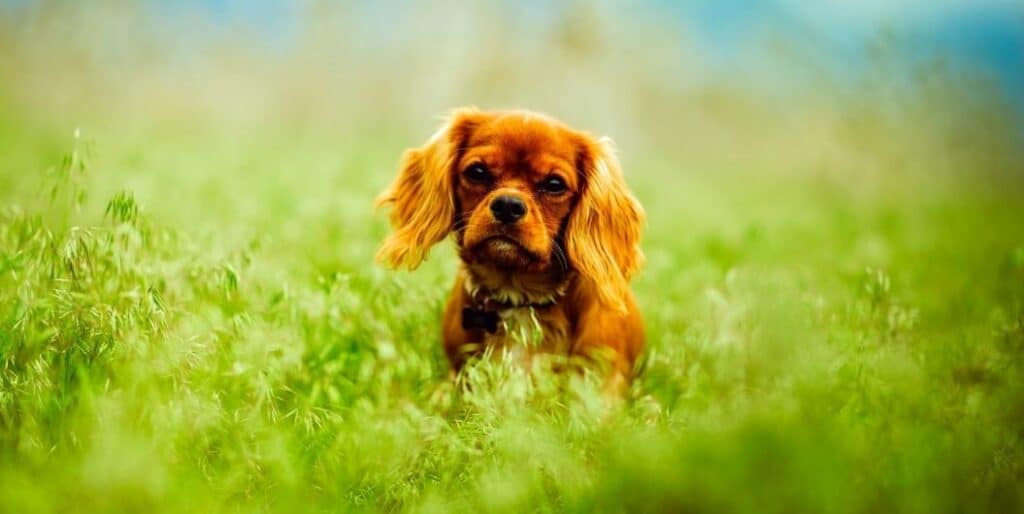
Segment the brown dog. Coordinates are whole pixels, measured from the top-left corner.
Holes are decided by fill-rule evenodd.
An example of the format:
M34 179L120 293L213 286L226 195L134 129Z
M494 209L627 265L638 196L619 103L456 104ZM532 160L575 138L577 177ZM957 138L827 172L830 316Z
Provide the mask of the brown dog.
M645 212L628 189L609 143L570 128L548 116L524 111L487 112L461 108L420 148L407 150L396 181L378 198L378 205L392 204L391 222L394 230L379 250L377 259L394 267L416 268L432 246L452 232L462 262L443 320L443 345L454 370L458 371L468 358L489 352L494 355L517 355L527 360L539 352L610 363L609 387L620 391L628 382L644 340L642 319L628 283L643 261L639 243Z

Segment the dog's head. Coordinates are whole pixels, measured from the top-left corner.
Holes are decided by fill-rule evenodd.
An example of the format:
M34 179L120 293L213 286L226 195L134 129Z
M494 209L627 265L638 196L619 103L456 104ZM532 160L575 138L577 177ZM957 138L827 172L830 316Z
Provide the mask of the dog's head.
M558 268L570 268L594 282L602 302L620 309L629 278L643 261L639 243L644 211L628 189L609 143L572 129L547 116L523 111L492 112L464 109L456 111L424 146L406 151L397 179L378 199L378 204L393 204L391 219L394 230L379 250L378 259L395 267L415 268L426 256L430 247L454 231L462 260L506 272L542 272Z

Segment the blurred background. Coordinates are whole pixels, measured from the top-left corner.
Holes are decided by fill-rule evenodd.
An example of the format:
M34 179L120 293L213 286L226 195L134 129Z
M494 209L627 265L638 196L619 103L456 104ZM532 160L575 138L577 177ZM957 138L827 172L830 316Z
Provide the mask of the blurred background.
M1020 191L1024 165L1024 6L1010 1L799 2L795 1L491 2L142 1L104 0L90 2L2 0L0 4L0 125L10 157L0 170L0 185L11 198L25 198L36 170L47 170L72 144L75 131L98 150L96 165L79 179L98 204L119 190L131 190L150 215L174 225L201 227L243 241L259 233L298 244L327 237L346 239L344 269L361 269L383 233L383 217L369 218L370 199L392 178L401 151L422 142L448 110L462 106L537 109L616 141L628 178L651 212L650 240L674 236L678 219L700 232L742 234L751 228L729 216L748 205L753 224L819 216L803 206L834 194L842 202L914 204L963 192L973 198ZM650 252L668 266L679 254L655 244Z
M456 106L525 107L544 111L618 140L627 161L638 154L704 168L734 168L739 159L776 171L827 169L838 151L853 151L868 138L890 139L911 162L916 150L951 157L964 152L985 152L984 145L1019 144L1024 107L1024 7L1013 0L865 2L738 1L538 2L331 2L268 0L70 1L0 0L3 109L19 113L29 123L52 123L101 132L116 124L142 130L183 123L200 131L226 129L313 131L333 134L337 139L398 134L409 145L428 134L440 115ZM856 155L853 161L837 158L857 171L888 155ZM873 129L883 126L894 133L882 135Z
M656 205L680 188L713 194L692 194L694 202L723 203L712 191L749 180L812 179L853 194L912 180L929 189L967 185L1000 189L1019 182L1024 105L1024 7L1013 1L800 2L796 1L596 2L356 2L192 0L188 1L101 0L92 2L0 0L0 107L10 144L67 148L74 129L103 150L105 176L89 185L99 198L129 187L154 214L193 224L210 218L218 207L233 219L258 217L265 199L250 190L251 203L229 191L266 187L285 206L326 198L326 191L363 203L388 181L402 149L421 143L448 110L461 105L495 108L523 107L547 112L575 126L614 138L636 187ZM24 185L25 169L46 169L46 149L35 152L18 151L0 178L0 186L14 192ZM205 196L202 209L183 212L180 202ZM237 184L239 168L263 178Z

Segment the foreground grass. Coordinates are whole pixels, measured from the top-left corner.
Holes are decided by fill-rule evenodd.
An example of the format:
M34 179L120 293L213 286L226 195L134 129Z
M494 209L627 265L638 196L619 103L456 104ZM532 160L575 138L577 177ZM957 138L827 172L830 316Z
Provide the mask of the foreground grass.
M649 211L648 268L635 285L648 322L649 350L625 407L608 413L587 381L527 376L491 363L471 369L472 390L453 391L438 344L438 317L455 261L444 247L415 275L385 272L370 263L385 226L368 209L373 193L388 179L402 141L366 139L338 147L311 137L193 137L178 133L78 139L29 133L8 141L0 238L0 511L384 511L629 512L712 511L777 512L1011 512L1024 507L1024 369L1024 224L1018 176L987 186L970 176L908 178L888 169L874 183L756 169L678 173L671 164L632 161L630 178Z

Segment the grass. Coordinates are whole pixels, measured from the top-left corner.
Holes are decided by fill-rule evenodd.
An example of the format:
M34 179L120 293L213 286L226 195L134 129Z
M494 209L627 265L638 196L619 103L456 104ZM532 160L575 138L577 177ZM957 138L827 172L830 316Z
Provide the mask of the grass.
M372 197L391 179L401 150L424 140L432 122L406 106L434 112L470 101L456 94L367 109L363 89L332 96L337 77L313 75L299 59L285 73L242 63L226 72L252 96L218 93L216 75L196 75L202 96L165 86L181 69L136 63L127 49L116 81L87 48L76 48L72 66L48 67L33 39L11 28L0 40L8 60L1 68L0 108L0 512L336 511L341 512L1016 512L1024 507L1024 182L1019 129L993 101L979 99L977 86L927 77L902 93L869 88L829 101L813 94L779 104L731 87L679 91L663 71L667 60L641 61L628 52L601 53L602 38L576 34L569 69L539 40L554 84L562 68L574 70L581 99L535 90L512 69L509 89L486 80L461 94L500 105L523 101L616 137L628 179L648 211L646 270L633 284L646 318L649 347L625 405L609 412L588 377L527 376L515 368L487 362L468 369L469 390L453 388L439 342L439 314L456 267L452 250L442 244L415 274L385 271L371 261L387 229L385 214L371 212ZM398 78L362 62L378 95L404 98ZM615 88L601 89L609 70L630 70ZM492 49L499 62L521 62ZM424 84L440 80L424 69Z
M1021 507L1024 316L1024 221L1015 191L880 188L859 195L821 177L724 179L635 171L631 179L650 212L647 270L636 284L651 336L643 370L622 410L606 412L588 381L564 385L550 376L529 380L516 369L485 363L471 370L472 391L452 391L438 340L439 310L455 265L450 250L442 248L414 275L386 272L369 263L386 226L368 207L373 193L389 176L369 172L394 160L393 152L369 144L343 164L321 163L314 141L231 140L231 151L202 137L150 147L140 156L138 142L105 143L60 136L70 150L34 156L54 164L45 176L14 180L28 185L6 206L0 226L0 456L0 511L340 510L345 511L755 511L759 512L1008 511ZM129 189L96 198L94 191L136 179L153 212ZM297 181L278 175L281 162L309 170ZM166 168L141 180L133 174L150 166Z

